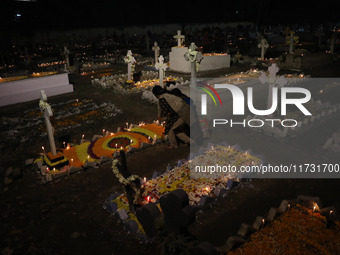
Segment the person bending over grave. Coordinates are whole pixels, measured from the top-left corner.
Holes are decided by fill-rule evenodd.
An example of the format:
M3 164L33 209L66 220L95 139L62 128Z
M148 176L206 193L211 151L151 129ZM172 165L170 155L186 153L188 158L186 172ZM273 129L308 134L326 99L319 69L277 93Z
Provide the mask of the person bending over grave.
M196 111L196 108L193 102L190 97L182 93L180 89L176 88L175 88L171 90L171 93L181 98L190 106L191 124L190 129L185 132L189 135L191 130L191 135L190 137L197 143L195 144L201 145L203 141L202 142L203 134L198 118L198 115Z
M189 105L184 102L180 97L176 96L165 90L160 86L154 86L152 92L158 100L158 118L165 120L165 132L168 136L169 141L170 145L169 148L178 148L178 144L177 139L178 138L184 142L184 144L189 144L193 142L188 135L183 132L183 128L185 125L190 126L190 109Z

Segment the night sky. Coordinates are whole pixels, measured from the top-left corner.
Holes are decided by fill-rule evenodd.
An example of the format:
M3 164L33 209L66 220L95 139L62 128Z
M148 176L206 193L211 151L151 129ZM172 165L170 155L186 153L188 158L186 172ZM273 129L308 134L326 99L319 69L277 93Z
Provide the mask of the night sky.
M181 1L144 1L140 0L139 2L127 1L106 0L102 1L82 1L78 0L72 1L61 0L57 1L37 0L32 2L13 0L2 0L0 11L1 21L1 28L7 30L17 30L62 29L82 28L91 27L109 27L133 25L176 23L197 23L220 22L249 21L261 24L291 24L300 23L315 24L331 22L339 22L340 12L337 6L337 0L325 0L307 4L300 1L285 0L277 7L279 1L275 0L257 0L247 1L243 0L231 1L207 1L203 3L196 1L185 2Z

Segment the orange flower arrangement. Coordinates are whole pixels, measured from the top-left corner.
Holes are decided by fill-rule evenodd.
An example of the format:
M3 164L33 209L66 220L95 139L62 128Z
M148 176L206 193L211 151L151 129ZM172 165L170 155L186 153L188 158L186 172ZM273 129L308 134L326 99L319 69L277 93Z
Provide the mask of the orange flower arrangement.
M340 254L340 237L339 233L340 229L338 224L333 228L327 228L326 226L327 218L300 205L296 206L274 220L270 225L251 235L250 240L239 248L228 253L229 255L246 254L309 254Z

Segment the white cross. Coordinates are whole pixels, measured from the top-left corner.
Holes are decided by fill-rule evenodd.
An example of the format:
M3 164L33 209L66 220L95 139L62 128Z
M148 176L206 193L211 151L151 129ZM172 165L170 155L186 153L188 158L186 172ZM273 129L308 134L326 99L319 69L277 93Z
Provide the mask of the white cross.
M40 107L44 114L45 121L46 125L49 142L51 151L54 156L57 155L55 143L54 136L53 134L54 130L52 126L50 121L50 117L53 116L53 113L50 106L47 102L47 98L46 94L44 90L42 90L40 91L41 95L41 100L39 104Z
M162 55L160 55L158 60L160 61L157 63L156 63L155 67L158 71L159 69L159 85L163 87L163 85L164 73L167 67L166 63L165 65L164 63L164 59Z
M196 51L197 47L194 42L192 42L188 50L185 54L184 56L186 60L191 62L191 86L195 87L196 85L196 73L198 70L199 63L202 61L203 57L201 53L201 52Z
M159 47L157 42L154 42L154 46L152 48L153 52L154 50L155 64L158 62L158 58L160 47Z
M181 30L177 30L177 35L174 36L175 39L177 39L177 46L180 47L181 47L185 37L184 35L181 35Z
M260 40L262 41L258 44L258 48L261 48L261 60L264 60L264 57L266 49L270 46L269 45L266 39L265 40L264 38Z
M132 64L133 66L136 62L135 58L132 55L132 54L131 50L128 50L127 54L124 59L125 63L129 64L128 65L128 81L131 81L132 79Z
M287 84L287 81L285 77L283 76L276 76L277 72L279 71L279 67L275 64L277 63L272 63L272 64L268 69L269 75L267 76L263 71L259 78L260 82L264 84L264 83L268 83L269 85L268 100L267 104L267 108L271 107L272 105L273 98L273 94L272 92L274 87L278 87L280 88Z

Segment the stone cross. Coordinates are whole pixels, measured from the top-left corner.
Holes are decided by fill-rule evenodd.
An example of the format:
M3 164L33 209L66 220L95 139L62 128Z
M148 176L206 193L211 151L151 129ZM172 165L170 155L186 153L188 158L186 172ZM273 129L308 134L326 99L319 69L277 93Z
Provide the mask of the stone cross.
M174 36L175 39L177 39L177 46L180 47L182 46L182 44L184 41L185 36L183 35L181 35L181 30L177 30L177 35Z
M154 42L154 47L153 45L152 49L154 52L155 64L159 63L158 62L159 53L160 47L159 47L157 42Z
M124 58L125 63L129 64L128 65L128 81L131 81L132 80L132 76L133 70L132 72L133 67L136 62L135 58L132 55L132 54L131 50L128 50L127 54Z
M162 55L159 56L159 61L160 62L156 63L155 67L158 71L159 69L159 85L163 87L163 85L164 73L167 67L168 66L164 63L164 59Z
M266 49L270 46L269 45L266 39L262 38L260 43L258 44L258 48L261 48L261 60L264 60L264 57Z
M64 50L63 53L66 63L66 67L68 71L70 67L69 57L69 53L70 53L66 46L64 46Z
M41 97L39 105L41 110L44 114L45 121L46 125L49 142L51 151L53 156L57 155L54 137L53 132L54 134L54 130L52 126L50 121L50 117L54 115L50 106L47 102L47 98L46 94L44 90L41 90L40 93L41 93Z
M264 73L261 74L259 78L260 82L264 84L264 83L268 83L269 85L268 99L267 104L267 108L272 107L273 98L273 94L272 92L274 87L282 87L287 84L287 81L285 77L283 76L276 76L277 72L279 71L279 67L275 64L277 63L273 63L268 69L269 74L268 76Z
M197 47L194 42L192 42L188 50L185 54L184 56L186 60L191 62L191 86L195 87L196 85L196 72L198 71L199 63L202 61L203 57L201 53L201 52L196 51Z

